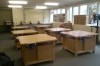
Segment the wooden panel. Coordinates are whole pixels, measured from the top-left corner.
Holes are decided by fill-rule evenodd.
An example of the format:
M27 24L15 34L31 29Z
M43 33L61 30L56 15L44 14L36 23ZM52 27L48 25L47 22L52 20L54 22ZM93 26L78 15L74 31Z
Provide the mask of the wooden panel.
M48 43L43 43L37 46L39 47L37 49L38 53L38 60L44 60L48 59L53 58L53 44L51 43L52 44Z
M15 26L11 28L14 30L18 30L29 29L29 27L27 26Z
M46 31L44 31L48 28L52 26L49 25L36 25L35 28L40 34L46 33Z
M62 45L64 49L67 49L68 48L67 43L68 45L68 38L64 38L67 36L63 36L63 38L62 42L63 40Z
M67 45L67 49L70 51L75 52L76 48L75 47L76 42L75 41L73 38L67 37L68 42Z
M38 32L36 30L30 29L27 29L23 30L15 30L11 31L13 35L25 35L26 34L27 35L32 34L36 34Z
M78 22L78 16L75 15L74 18L74 24L77 24Z
M64 28L70 29L73 30L72 23L64 23Z
M16 48L20 48L21 46L18 40L15 39L15 46Z
M35 48L31 48L27 46L22 46L22 56L24 63L33 62L31 61L36 61L37 60L36 53L36 48L34 47Z
M36 28L37 31L41 34L45 33L45 28Z
M86 15L75 15L74 18L74 24L78 24L85 25L86 23Z
M84 48L85 52L87 50L92 50L92 52L95 48L96 42L95 37L91 36L93 37L89 37L85 39L85 44Z

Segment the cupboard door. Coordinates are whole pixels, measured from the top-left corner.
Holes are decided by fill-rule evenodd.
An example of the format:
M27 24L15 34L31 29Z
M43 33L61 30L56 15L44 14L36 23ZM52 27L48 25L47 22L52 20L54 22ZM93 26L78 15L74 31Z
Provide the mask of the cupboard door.
M53 59L53 42L44 42L46 43L42 43L38 44L37 50L38 60L46 60Z
M22 46L22 56L24 63L32 62L37 60L36 53L36 48L30 48L27 46Z

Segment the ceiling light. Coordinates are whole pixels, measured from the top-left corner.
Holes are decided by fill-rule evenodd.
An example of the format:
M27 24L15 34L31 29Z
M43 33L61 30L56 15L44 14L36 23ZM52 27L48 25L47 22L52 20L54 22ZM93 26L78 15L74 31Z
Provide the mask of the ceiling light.
M45 2L45 5L57 6L59 5L59 3L47 2Z
M36 9L46 9L48 7L46 6L36 6Z
M8 5L8 7L13 8L22 8L22 6L20 5Z
M9 4L27 4L27 1L9 1Z

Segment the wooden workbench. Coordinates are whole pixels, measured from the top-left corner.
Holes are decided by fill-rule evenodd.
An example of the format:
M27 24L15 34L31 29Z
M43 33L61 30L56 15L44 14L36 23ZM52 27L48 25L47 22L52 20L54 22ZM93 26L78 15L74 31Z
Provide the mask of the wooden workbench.
M36 25L35 28L40 34L47 33L45 31L46 29L52 27L49 25Z
M65 32L70 31L71 31L71 29L61 28L49 28L47 29L46 30L46 31L48 35L56 37L58 41L61 41L61 37L60 32L67 31Z
M35 30L31 29L27 29L25 30L14 30L10 32L16 37L17 36L27 35L39 33Z
M36 34L36 35L22 36L17 37L17 38L19 41L21 45L21 53L22 59L24 63L25 66L38 63L48 61L54 61L55 58L54 53L54 49L56 38L54 37L52 37L46 34Z
M63 37L63 44L62 44L64 49L66 49L72 52L73 54L74 52L77 57L77 53L78 54L86 52L94 52L95 51L95 47L96 41L95 37L97 34L92 32L82 31L78 30L80 31L73 31L65 32L61 32L61 33Z
M14 30L18 30L29 29L29 27L27 26L15 26L11 28Z
M28 29L24 30L15 30L10 32L12 33L15 40L15 46L16 48L20 48L20 45L17 39L15 38L18 36L31 35L39 33L35 30L31 29Z

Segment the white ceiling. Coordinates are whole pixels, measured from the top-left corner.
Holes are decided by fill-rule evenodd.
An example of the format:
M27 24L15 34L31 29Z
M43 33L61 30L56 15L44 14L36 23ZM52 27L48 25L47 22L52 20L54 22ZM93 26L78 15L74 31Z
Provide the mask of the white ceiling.
M44 5L44 2L57 2L61 4L58 6L68 5L69 4L79 2L84 0L27 0L28 2L28 4L26 5L22 5L26 8L31 8L36 6L37 5ZM0 7L7 7L8 3L9 5L8 1L10 0L0 0Z

